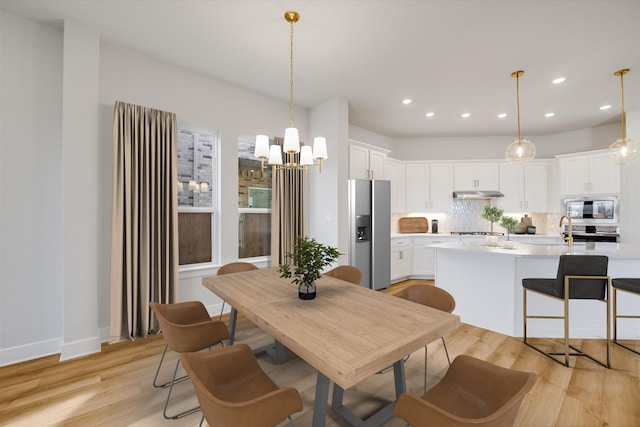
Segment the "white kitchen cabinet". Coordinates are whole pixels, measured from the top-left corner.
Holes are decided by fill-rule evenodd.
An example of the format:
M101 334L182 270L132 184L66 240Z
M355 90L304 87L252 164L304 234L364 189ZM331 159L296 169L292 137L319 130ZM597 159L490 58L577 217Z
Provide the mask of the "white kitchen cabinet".
M395 238L391 240L391 248L390 255L391 253L390 268L390 278L392 282L409 277L412 271L412 238Z
M404 162L389 158L387 160L387 179L389 179L391 184L390 195L391 212L406 212L406 167Z
M452 241L451 239L445 239L436 236L422 237L414 237L413 242L413 265L412 276L419 278L429 278L431 279L435 277L435 258L436 250L431 246L434 244Z
M387 153L380 150L376 150L362 145L350 144L349 149L349 177L352 179L386 179L386 175Z
M558 156L559 160L560 183L561 195L607 194L618 194L621 190L620 182L621 170L620 165L612 163L609 159L606 149L585 153L579 153L575 155Z
M432 212L447 212L451 210L452 204L453 182L453 168L452 164L446 163L432 163L430 166L430 201L429 210Z
M456 163L454 167L454 191L473 191L496 190L499 186L499 167L498 163Z
M425 164L406 164L406 206L408 212L446 212L451 209L452 197L452 191L453 169L451 164L447 163L435 163Z
M505 195L499 201L500 207L508 212L547 212L548 176L548 166L546 162L530 162L523 165L519 164L504 163L499 165L499 178L500 184L499 189Z

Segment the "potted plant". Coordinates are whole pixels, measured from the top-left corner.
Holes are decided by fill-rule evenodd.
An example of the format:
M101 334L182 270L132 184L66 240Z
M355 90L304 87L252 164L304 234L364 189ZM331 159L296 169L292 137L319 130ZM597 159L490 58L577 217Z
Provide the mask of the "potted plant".
M518 223L517 219L513 217L507 216L502 216L500 219L500 225L507 230L507 241L503 242L503 247L509 249L513 248L513 242L510 241L510 233L513 232Z
M504 210L495 206L490 205L486 205L483 207L483 211L481 215L483 219L489 220L491 225L490 231L493 236L493 223L499 221L503 214Z
M293 246L293 252L287 252L285 255L285 260L290 260L293 266L288 263L278 265L281 278L295 278L291 281L298 286L299 299L314 299L316 295L316 291L315 280L320 278L324 267L328 266L337 260L340 254L337 248L330 247L318 242L313 238L297 236L296 241Z

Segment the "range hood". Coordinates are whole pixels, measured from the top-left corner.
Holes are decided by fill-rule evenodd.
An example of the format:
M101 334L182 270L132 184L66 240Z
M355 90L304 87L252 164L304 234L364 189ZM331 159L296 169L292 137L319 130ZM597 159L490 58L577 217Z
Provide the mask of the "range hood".
M453 191L453 199L487 199L503 197L505 195L498 191Z

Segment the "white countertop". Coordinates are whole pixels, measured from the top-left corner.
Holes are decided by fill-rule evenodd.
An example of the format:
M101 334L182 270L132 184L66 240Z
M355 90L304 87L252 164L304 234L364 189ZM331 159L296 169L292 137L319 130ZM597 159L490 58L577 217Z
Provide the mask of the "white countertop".
M483 239L485 235L462 235L447 233L432 233L428 232L426 233L391 233L391 238L404 238L417 237L440 238L453 239L470 238ZM511 234L510 236L511 240L517 241L523 238L532 238L536 239L549 238L558 238L558 242L560 240L559 234ZM502 236L497 236L501 239L507 239L506 235Z
M485 242L473 241L464 241L456 240L445 243L434 244L433 247L439 250L444 250L465 251L471 253L487 253L523 257L554 257L565 254L586 255L605 255L611 258L626 259L636 259L640 260L640 244L611 243L603 242L595 242L595 249L587 249L586 244L582 242L575 243L570 250L565 244L549 245L529 244L516 241L514 249L506 249L499 246L495 247L487 246Z

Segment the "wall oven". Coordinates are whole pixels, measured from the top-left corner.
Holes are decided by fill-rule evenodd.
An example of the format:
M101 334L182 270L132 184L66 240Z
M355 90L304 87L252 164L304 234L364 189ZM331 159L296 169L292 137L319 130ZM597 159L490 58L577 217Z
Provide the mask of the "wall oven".
M570 216L571 220L572 233L574 241L599 242L619 242L620 231L619 214L619 200L617 196L587 196L565 199L563 202L564 215ZM568 235L568 226L565 222L563 233Z

